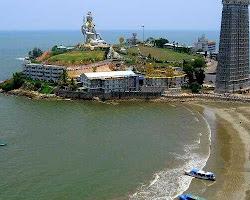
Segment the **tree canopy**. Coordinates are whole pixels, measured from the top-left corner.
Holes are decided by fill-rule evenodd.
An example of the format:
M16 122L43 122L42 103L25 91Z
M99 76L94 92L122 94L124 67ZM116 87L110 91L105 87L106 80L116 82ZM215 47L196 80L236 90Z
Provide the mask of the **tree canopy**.
M194 92L197 92L198 89L199 91L204 82L205 78L205 72L204 70L206 66L205 60L202 58L198 58L194 60L189 62L184 60L183 63L183 70L187 75L189 82L190 89ZM199 86L201 87L197 87L197 83Z
M7 92L15 89L18 89L23 85L24 81L24 75L21 73L14 73L12 79L6 81L0 85L0 89L1 88L5 91Z
M38 48L34 48L33 50L29 51L29 58L31 59L35 59L39 57L43 54L43 51L42 50Z
M170 42L166 39L164 38L158 38L160 39L155 39L154 41L154 45L159 48L163 48L165 46L163 45Z

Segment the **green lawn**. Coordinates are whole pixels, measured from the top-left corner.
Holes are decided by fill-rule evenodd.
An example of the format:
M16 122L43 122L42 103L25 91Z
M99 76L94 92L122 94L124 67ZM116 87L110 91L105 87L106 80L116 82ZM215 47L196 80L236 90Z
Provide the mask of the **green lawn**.
M191 60L196 58L199 56L176 52L172 50L167 49L163 49L154 47L152 47L141 46L139 47L141 52L144 56L149 56L147 55L151 54L151 56L159 60L171 62L181 62L184 60Z
M87 64L104 60L104 51L98 50L94 51L76 51L68 52L66 53L53 56L48 59L47 62L51 64L55 63L63 65L68 65L75 64L73 65Z

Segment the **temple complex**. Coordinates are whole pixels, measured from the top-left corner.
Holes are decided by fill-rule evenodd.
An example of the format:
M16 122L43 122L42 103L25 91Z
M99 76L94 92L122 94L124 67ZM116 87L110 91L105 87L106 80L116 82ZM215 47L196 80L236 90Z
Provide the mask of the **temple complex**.
M223 0L223 6L222 19L220 39L220 43L219 52L217 73L216 82L216 92L221 93L231 93L245 90L249 89L249 10L248 8L249 4L249 0Z

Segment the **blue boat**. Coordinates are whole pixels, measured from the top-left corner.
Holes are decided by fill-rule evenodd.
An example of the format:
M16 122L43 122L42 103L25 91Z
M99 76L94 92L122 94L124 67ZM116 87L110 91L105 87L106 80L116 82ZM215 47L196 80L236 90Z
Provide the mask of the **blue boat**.
M201 170L195 169L195 168L189 171L185 171L185 175L191 176L197 178L207 180L215 181L216 179L215 175L213 174L215 173L209 172L205 172Z
M180 195L179 198L181 200L204 200L206 199L196 196L195 196L191 194L182 194L184 195Z

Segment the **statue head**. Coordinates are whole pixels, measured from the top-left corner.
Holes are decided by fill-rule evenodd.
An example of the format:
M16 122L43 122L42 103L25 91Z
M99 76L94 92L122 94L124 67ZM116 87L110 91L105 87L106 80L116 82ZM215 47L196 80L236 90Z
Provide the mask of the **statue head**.
M93 21L92 13L90 12L88 12L86 17L86 21L91 22Z

